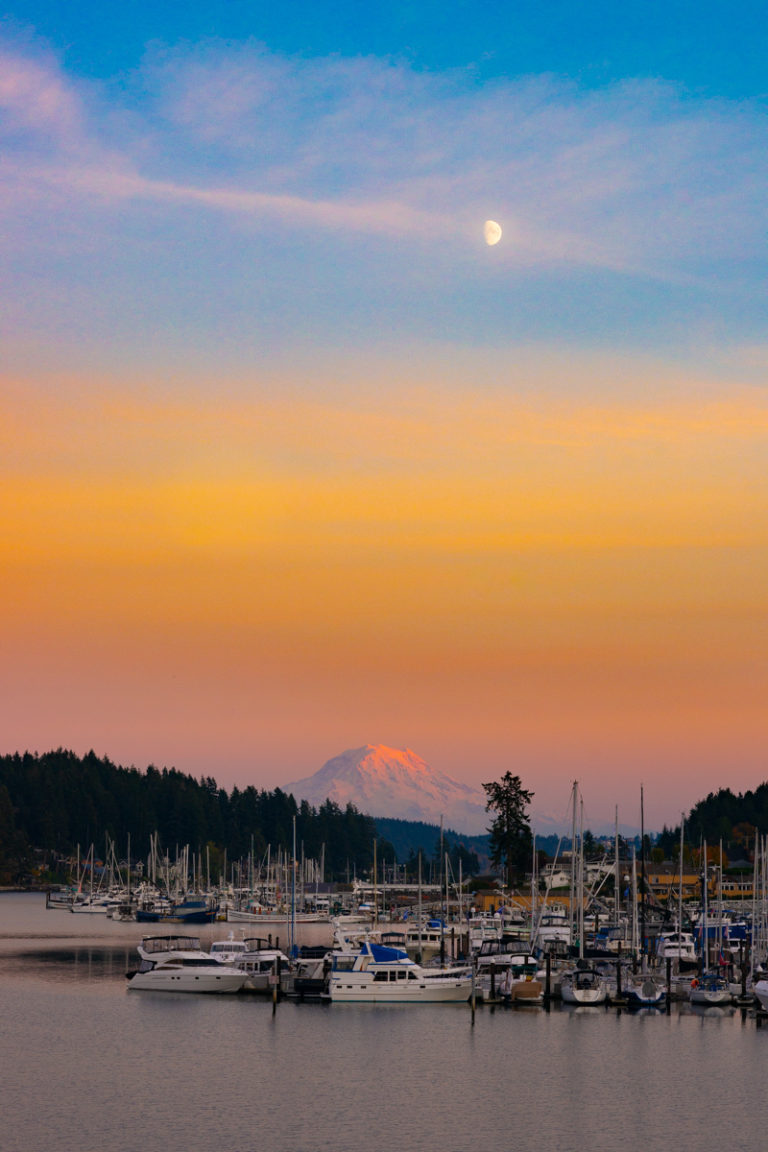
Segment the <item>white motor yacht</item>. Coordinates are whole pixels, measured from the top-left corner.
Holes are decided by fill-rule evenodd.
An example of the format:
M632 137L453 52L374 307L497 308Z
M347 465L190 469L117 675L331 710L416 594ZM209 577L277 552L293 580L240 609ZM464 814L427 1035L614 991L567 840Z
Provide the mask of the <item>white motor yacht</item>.
M658 959L662 961L669 959L677 963L680 970L691 970L698 966L698 958L693 934L674 930L664 934L658 938L656 954Z
M134 990L197 993L232 993L240 991L246 983L247 974L239 969L221 963L201 949L199 939L195 937L168 936L164 937L144 937L137 949L141 958L139 969L127 973L129 989Z
M248 950L248 946L245 940L234 940L234 935L231 931L226 939L211 942L210 955L220 963L232 966L237 966L238 962Z
M268 938L253 937L243 940L245 947L235 961L237 967L247 975L246 988L252 992L269 993L273 987L275 975L277 975L279 991L286 993L290 990L293 974L291 962L288 956Z
M332 1002L404 1003L428 1003L465 1002L470 998L472 982L471 970L467 967L437 968L423 967L412 960L405 950L385 947L365 940L357 952L336 953L333 957L333 966L330 974L329 995Z
M423 964L433 959L450 948L451 942L450 930L438 920L432 919L425 922L411 921L407 922L405 932L405 949L412 958Z

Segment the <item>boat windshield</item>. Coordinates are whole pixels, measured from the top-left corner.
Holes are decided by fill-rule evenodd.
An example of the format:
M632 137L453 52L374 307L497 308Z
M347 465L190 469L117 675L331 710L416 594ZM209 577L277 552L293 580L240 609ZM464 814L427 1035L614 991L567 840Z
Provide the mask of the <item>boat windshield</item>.
M164 936L160 937L144 937L141 945L144 952L148 954L181 951L199 951L201 947L199 938L188 936Z

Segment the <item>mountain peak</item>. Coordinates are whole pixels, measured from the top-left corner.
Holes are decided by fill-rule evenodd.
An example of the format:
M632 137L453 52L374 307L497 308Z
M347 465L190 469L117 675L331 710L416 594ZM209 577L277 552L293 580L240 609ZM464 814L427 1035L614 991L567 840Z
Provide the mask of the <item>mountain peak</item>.
M381 744L367 744L362 747L348 750L330 759L313 775L285 786L285 791L316 806L329 799L342 806L351 803L360 810L374 816L423 821L438 824L441 818L447 826L466 833L480 833L486 830L488 821L485 809L485 796L480 790L459 782L429 766L425 760L411 749L397 749Z

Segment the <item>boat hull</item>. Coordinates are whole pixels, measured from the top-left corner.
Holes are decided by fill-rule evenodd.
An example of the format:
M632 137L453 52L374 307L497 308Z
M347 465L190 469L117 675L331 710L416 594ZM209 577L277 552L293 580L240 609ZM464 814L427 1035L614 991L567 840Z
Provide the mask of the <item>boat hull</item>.
M285 926L289 923L302 924L311 924L330 923L330 916L319 913L297 913L292 916L288 913L261 913L227 909L226 921L236 923L246 923L266 925Z
M214 909L196 909L185 911L179 909L168 912L159 911L159 912L138 909L135 916L136 922L160 924L197 924L214 923L218 910Z
M629 985L624 992L629 1007L657 1008L666 1007L666 993L664 989L658 987L653 980L648 979L633 985Z
M208 972L196 974L181 972L152 970L148 972L137 972L128 978L128 986L129 990L183 993L228 994L239 992L243 988L246 979L245 974L238 972Z
M689 1000L691 1004L710 1006L720 1006L732 1004L732 995L726 981L719 979L715 980L709 979L705 976L700 980L695 979L692 983L689 990Z
M471 995L471 978L428 983L414 982L414 987L381 985L347 980L346 975L343 982L331 981L329 991L331 1002L339 1003L466 1003Z
M574 972L562 973L560 984L560 993L563 1003L582 1005L597 1005L605 1003L608 997L608 988L606 982L593 971L578 969Z

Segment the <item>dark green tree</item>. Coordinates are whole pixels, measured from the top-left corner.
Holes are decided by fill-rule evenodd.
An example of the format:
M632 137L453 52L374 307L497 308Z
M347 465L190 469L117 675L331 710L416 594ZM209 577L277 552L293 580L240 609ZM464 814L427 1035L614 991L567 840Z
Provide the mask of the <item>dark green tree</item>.
M532 835L526 809L531 801L533 793L523 788L519 776L513 776L508 770L499 782L482 783L487 796L486 810L495 814L489 830L491 863L495 869L505 868L511 873L523 872L532 856Z
M477 853L468 849L464 844L456 843L450 847L449 854L450 863L455 879L458 879L460 869L463 879L476 875L480 872L480 865Z

